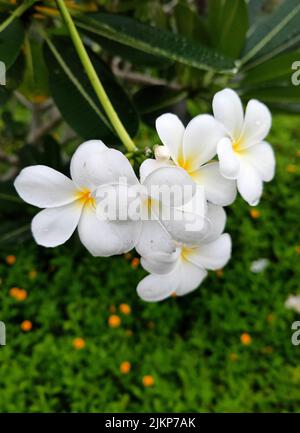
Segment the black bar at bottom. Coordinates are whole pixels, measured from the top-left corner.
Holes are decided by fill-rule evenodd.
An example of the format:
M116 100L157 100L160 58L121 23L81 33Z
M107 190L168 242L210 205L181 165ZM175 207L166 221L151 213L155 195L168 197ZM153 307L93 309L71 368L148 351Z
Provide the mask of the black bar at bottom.
M281 414L264 414L260 413L256 414L229 413L223 414L201 413L182 413L178 414L172 413L93 413L76 413L38 414L0 414L0 425L6 424L11 428L15 426L27 427L31 428L35 426L40 426L55 427L61 424L68 423L68 430L74 428L85 428L91 424L93 427L92 431L144 432L157 431L169 431L174 430L190 432L196 431L209 432L214 428L229 429L231 432L236 431L242 431L246 428L255 428L260 427L264 423L268 423L268 431L273 427L287 429L289 425L297 421L299 422L300 418L294 419L300 415L287 413Z

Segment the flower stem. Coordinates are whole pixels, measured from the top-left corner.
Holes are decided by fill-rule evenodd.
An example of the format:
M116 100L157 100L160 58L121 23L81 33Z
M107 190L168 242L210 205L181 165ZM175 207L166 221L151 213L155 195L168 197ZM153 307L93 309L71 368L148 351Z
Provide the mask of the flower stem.
M0 26L0 32L4 31L13 21L15 19L20 16L38 0L24 0L24 2L18 6Z
M127 132L113 106L97 74L81 39L70 14L63 0L56 0L57 5L64 20L78 55L96 94L108 117L122 142L129 151L135 151L136 147L134 143Z

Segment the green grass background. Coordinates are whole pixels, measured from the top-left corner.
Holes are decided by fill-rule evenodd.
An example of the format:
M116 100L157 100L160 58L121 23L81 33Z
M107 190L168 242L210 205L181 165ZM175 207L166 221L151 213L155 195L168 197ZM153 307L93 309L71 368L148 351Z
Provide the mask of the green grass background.
M21 247L12 247L0 252L0 319L6 323L8 344L0 349L0 412L32 412L163 411L251 412L300 411L300 346L296 347L291 344L291 325L300 315L283 307L288 294L299 294L300 258L295 246L300 245L299 224L300 156L300 124L295 117L276 117L269 140L275 148L277 163L276 179L267 185L259 207L260 217L253 220L249 214L250 208L240 198L227 210L228 218L227 229L233 240L233 255L221 278L212 271L199 289L184 298L173 298L158 304L146 304L136 296L136 285L145 273L141 268L133 269L124 256L105 259L90 257L74 240L59 249L49 250L36 247L32 241ZM132 313L127 316L117 312L121 319L121 327L114 329L107 326L112 306L117 309L122 302L131 305ZM255 274L249 270L251 262L261 257L268 258L271 264L261 273ZM11 297L8 291L15 286L26 289L28 296L22 303ZM133 367L128 375L120 374L119 366L122 361L129 361ZM75 337L83 337L87 345L81 351L72 346ZM142 382L143 375L153 375L155 385L146 389ZM27 334L19 328L23 320L30 320L34 327ZM245 347L239 338L243 332L251 334L251 344ZM13 267L6 264L5 257L15 253L17 260ZM37 276L33 279L28 276L31 270L37 270Z

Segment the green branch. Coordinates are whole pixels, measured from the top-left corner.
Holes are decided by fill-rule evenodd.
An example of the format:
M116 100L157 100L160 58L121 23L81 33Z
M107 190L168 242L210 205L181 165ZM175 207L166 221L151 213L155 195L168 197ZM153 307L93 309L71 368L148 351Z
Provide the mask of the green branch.
M22 4L18 6L0 26L0 32L4 31L13 21L15 19L19 17L37 1L38 0L25 0Z
M134 143L127 132L113 106L97 74L81 39L70 14L63 0L56 0L57 5L64 20L78 55L90 81L98 98L110 121L121 140L127 149L131 152L136 150L136 147Z

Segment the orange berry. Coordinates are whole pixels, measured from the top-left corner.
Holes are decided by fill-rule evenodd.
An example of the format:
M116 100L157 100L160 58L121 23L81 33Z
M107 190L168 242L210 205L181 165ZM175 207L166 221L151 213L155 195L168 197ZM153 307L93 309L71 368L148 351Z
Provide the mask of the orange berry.
M120 372L123 374L127 374L129 373L131 369L131 365L130 362L126 361L125 361L120 364Z
M120 304L119 308L120 312L124 314L125 315L129 315L131 312L131 308L128 304L124 303L123 303L121 304Z
M86 344L84 339L80 337L78 337L73 340L73 347L78 350L80 350L84 348Z
M24 301L27 297L27 291L23 289L19 289L15 296L15 298L19 301Z
M20 289L16 287L14 287L10 289L9 293L11 297L15 297L16 298Z
M111 315L108 320L108 323L111 328L116 328L120 326L121 322L121 320L119 316L117 315Z
M252 340L251 336L247 333L243 333L242 335L241 333L240 339L243 345L250 345Z
M139 266L140 260L138 257L136 257L132 259L131 263L131 267L134 269L135 269Z
M253 219L257 219L259 218L261 214L260 211L254 208L255 209L251 209L250 211L250 215Z
M150 387L154 385L154 378L150 375L145 375L142 380L144 386L146 387Z
M21 327L22 331L27 332L31 330L32 328L32 322L28 320L26 320L21 323Z
M16 257L13 255L8 255L6 258L6 262L8 265L12 265L15 264L16 260Z
M173 292L171 295L172 298L176 298L177 296L176 292Z
M289 164L286 169L288 173L293 173L297 172L297 166L293 164Z

